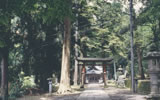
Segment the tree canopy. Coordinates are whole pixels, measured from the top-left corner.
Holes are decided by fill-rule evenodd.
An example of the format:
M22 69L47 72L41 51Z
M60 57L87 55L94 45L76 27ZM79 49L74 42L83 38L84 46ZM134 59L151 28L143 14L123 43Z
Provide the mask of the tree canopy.
M1 72L1 87L2 97L7 97L9 92L9 97L16 96L15 94L10 91L15 88L8 87L8 84L15 85L14 82L19 82L19 86L24 82L20 80L25 80L25 77L33 78L35 85L43 91L48 90L48 84L47 79L55 76L58 80L60 82L69 86L59 90L60 93L70 90L70 86L73 82L73 73L75 57L113 57L118 67L123 66L123 68L130 71L130 60L131 56L130 52L129 15L129 4L128 0L0 0L0 50ZM137 0L133 2L133 23L134 45L133 45L135 56L135 63L136 77L140 77L144 79L147 72L146 61L142 60L145 54L150 51L160 51L160 11L159 0ZM67 82L63 83L67 76ZM74 44L77 44L75 51ZM75 32L77 36L75 40ZM23 87L24 91L27 88ZM17 95L20 90L17 90ZM113 70L112 68L107 70Z

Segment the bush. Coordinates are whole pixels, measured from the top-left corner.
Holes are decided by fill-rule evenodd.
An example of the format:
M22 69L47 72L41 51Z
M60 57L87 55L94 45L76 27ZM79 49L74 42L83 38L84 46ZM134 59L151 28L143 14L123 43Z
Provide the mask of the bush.
M150 93L150 80L138 80L138 85L137 89L139 93L148 94Z
M34 81L34 76L30 75L32 76L24 76L24 74L22 71L19 75L19 79L17 80L16 80L10 84L9 93L9 98L13 100L17 98L18 97L22 96L22 95L30 93L30 90L34 89L36 86L35 82Z
M22 83L21 82L17 80L16 82L10 84L9 91L9 99L13 100L17 98L18 97L22 96L24 92L24 91L21 86L22 86Z
M148 80L138 80L138 83L136 89L138 93L147 94L151 93L150 92L150 81ZM131 80L127 79L125 81L125 85L127 88L131 88Z
M25 76L27 77L23 77L22 82L23 80L22 84L22 88L26 89L31 88L35 88L36 86L35 82L34 81L34 77L32 76Z

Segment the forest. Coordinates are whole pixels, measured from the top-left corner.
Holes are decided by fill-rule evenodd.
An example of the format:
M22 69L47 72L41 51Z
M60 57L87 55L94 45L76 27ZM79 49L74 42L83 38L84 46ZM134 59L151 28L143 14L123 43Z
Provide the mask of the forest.
M57 91L61 94L71 90L71 85L78 85L79 83L77 72L78 66L76 59L77 57L100 58L112 57L115 63L116 69L121 68L128 71L131 77L131 59L134 59L134 77L144 80L149 78L147 60L144 60L145 55L149 52L154 51L160 51L160 0L133 0L133 12L130 12L130 4L129 0L0 0L0 77L1 83L0 96L3 100L7 100L10 98L16 98L34 91L41 92L48 92L48 79L52 78L54 83L60 83L59 87ZM114 79L113 67L113 63L107 70L109 73L109 79ZM130 34L130 15L132 15L133 29L133 35ZM133 37L133 48L131 48L131 40ZM131 49L134 51L132 56Z

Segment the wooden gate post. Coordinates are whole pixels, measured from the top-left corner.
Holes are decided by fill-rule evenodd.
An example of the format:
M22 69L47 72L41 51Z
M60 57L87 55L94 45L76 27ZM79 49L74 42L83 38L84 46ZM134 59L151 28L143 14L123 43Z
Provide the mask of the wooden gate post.
M82 76L81 81L82 84L81 85L81 88L84 88L85 78L85 63L83 63L82 71L81 74L82 72L81 78Z
M103 78L104 86L107 86L106 79L106 65L107 64L103 63Z

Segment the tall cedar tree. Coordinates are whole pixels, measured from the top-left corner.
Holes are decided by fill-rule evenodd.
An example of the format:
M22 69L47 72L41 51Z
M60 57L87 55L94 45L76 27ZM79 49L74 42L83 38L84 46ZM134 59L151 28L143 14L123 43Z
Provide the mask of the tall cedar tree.
M71 18L67 17L65 18L64 19L64 38L63 43L62 58L61 73L60 85L58 90L59 91L57 92L62 94L66 92L71 90L70 83L70 47L71 31L71 24L70 19Z
M0 64L1 68L1 94L2 100L8 100L8 48L1 48L0 52L2 53L1 56L1 66Z

